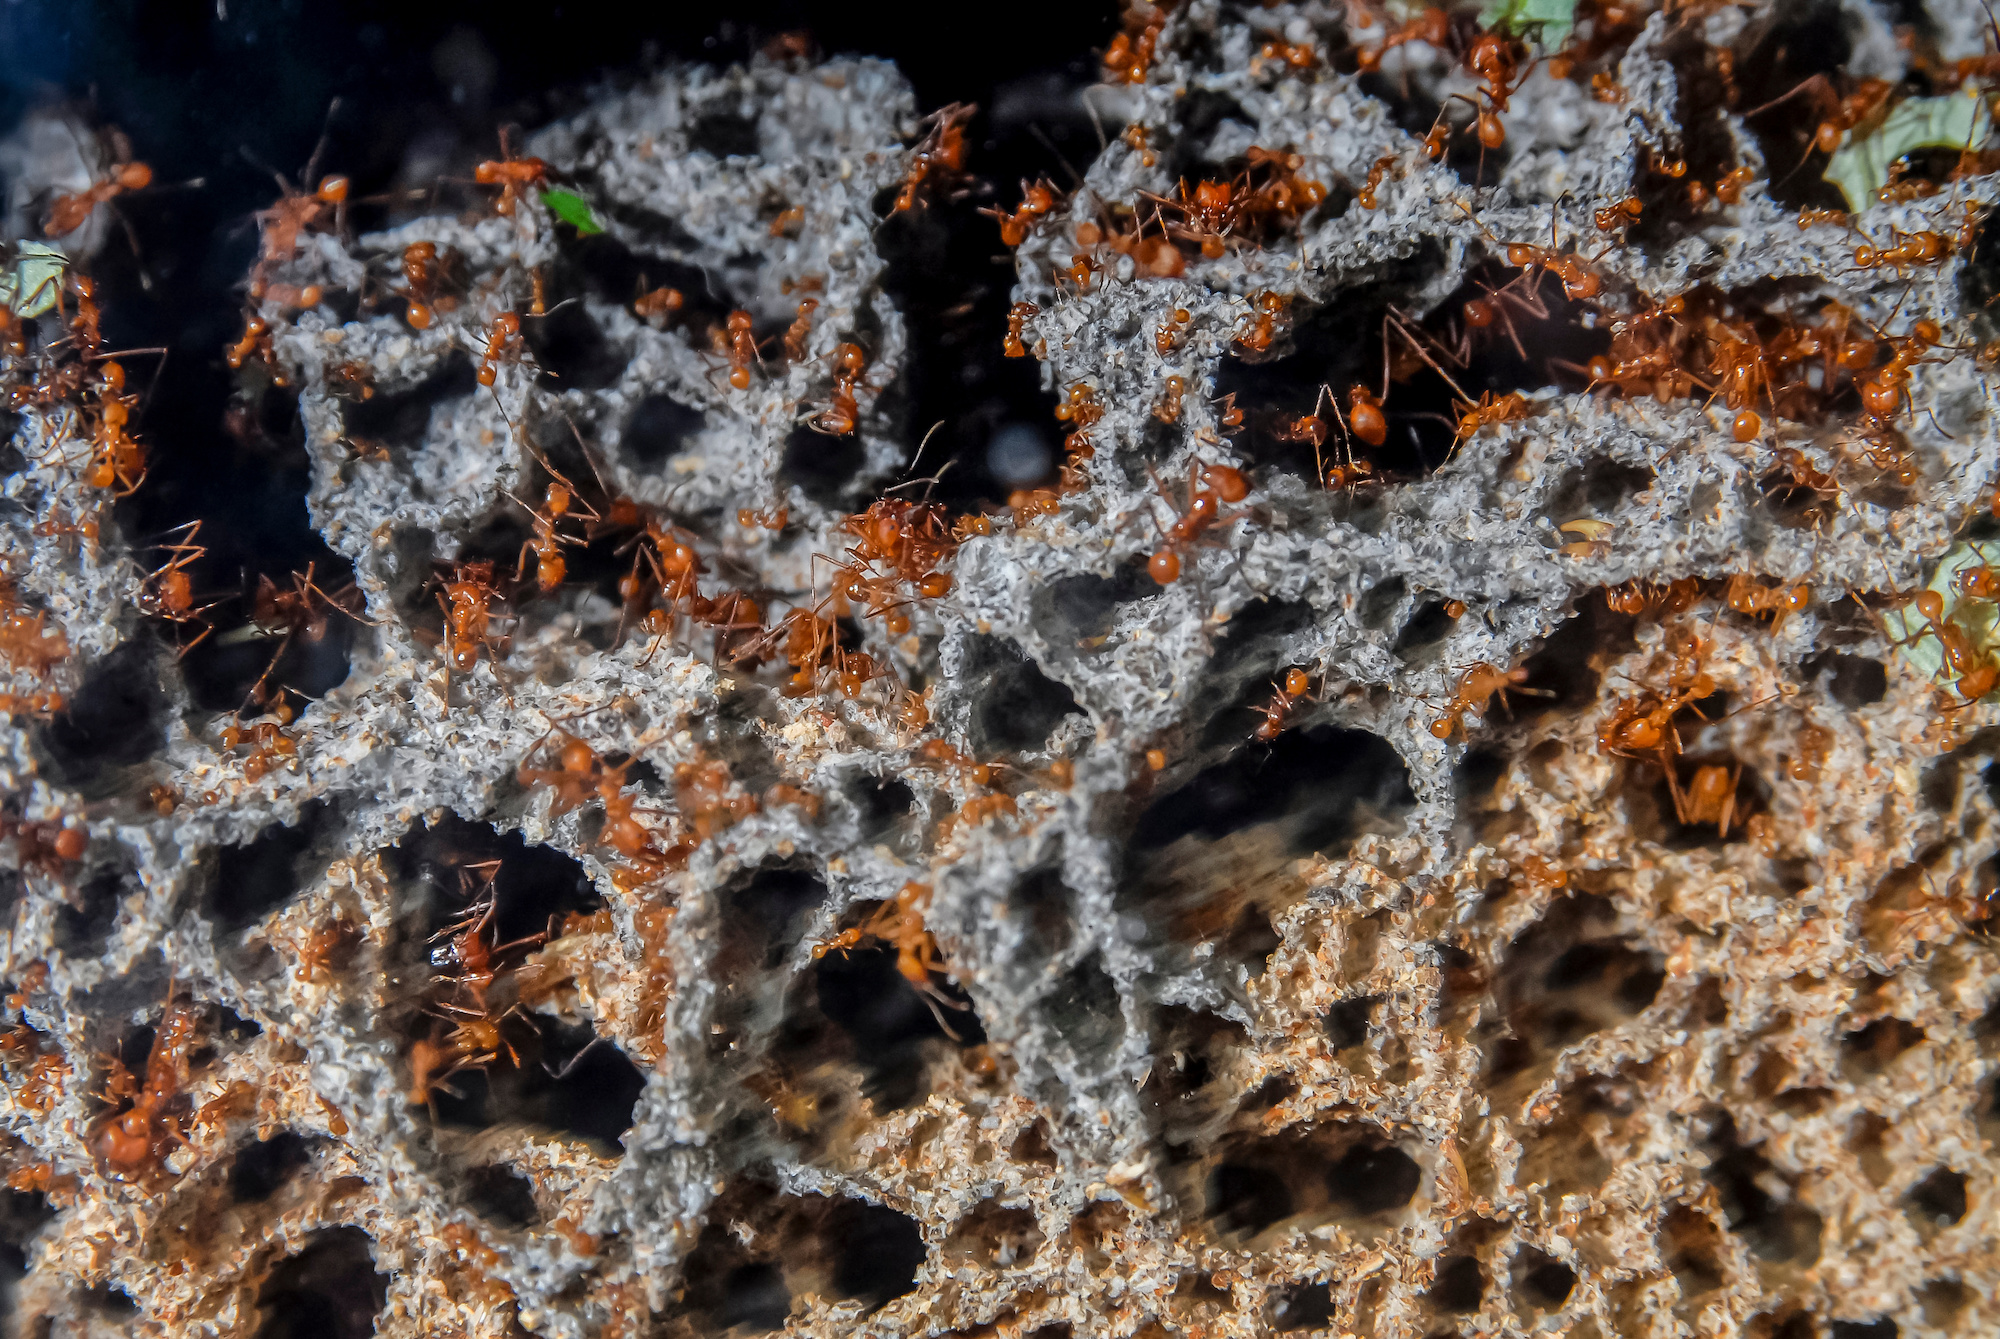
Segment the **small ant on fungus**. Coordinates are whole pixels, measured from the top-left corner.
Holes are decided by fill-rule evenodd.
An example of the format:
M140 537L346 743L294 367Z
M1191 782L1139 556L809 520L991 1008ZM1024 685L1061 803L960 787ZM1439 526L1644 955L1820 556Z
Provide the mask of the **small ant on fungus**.
M1766 588L1745 573L1737 573L1731 577L1725 598L1731 609L1757 618L1774 614L1772 632L1776 632L1790 614L1810 608L1812 598L1812 586L1803 582Z
M436 290L442 279L442 266L437 245L432 241L416 241L405 247L401 262L406 282L406 319L409 325L418 330L428 329L435 319Z
M1283 732L1296 705L1310 690L1310 676L1304 669L1290 668L1286 673L1281 684L1274 686L1273 696L1265 706L1256 709L1265 717L1254 732L1254 738L1266 742L1274 741Z
M1348 392L1348 424L1354 435L1368 445L1378 447L1386 441L1388 427L1381 401L1364 386L1356 384Z
M179 1109L187 1104L181 1093L187 1081L188 1058L194 1047L199 1016L194 1004L174 1001L170 986L169 1000L146 1058L143 1083L136 1080L116 1056L109 1060L104 1098L114 1110L99 1117L88 1143L101 1165L123 1180L154 1171L176 1144L185 1142Z
M670 318L682 309L685 297L678 289L664 286L643 293L632 301L633 314L656 329L663 329Z
M1147 568L1149 574L1160 586L1169 585L1178 580L1182 569L1180 551L1196 543L1211 526L1224 520L1220 504L1240 502L1249 493L1249 483L1239 470L1228 466L1207 466L1191 461L1187 486L1188 502L1185 510L1176 509L1177 517L1162 535L1163 542L1149 557ZM1175 507L1174 501L1155 475L1155 487L1171 509Z
M1685 826L1713 823L1717 827L1719 838L1726 839L1737 808L1737 788L1741 770L1740 763L1733 768L1717 764L1706 764L1697 767L1692 779L1684 790L1672 765L1665 769L1678 821Z
M787 361L795 364L805 362L808 356L812 314L820 304L817 299L807 298L800 302L795 320L788 328L783 338L782 344Z
M494 565L489 559L457 565L436 598L445 616L446 634L444 640L447 683L451 673L468 674L480 663L482 646L491 654L494 650L494 641L490 633L491 603L501 595L494 581Z
M254 216L262 232L262 251L251 278L250 295L253 300L261 299L267 287L266 277L272 267L291 261L297 255L299 235L318 226L323 218L331 214L338 229L350 187L349 179L341 174L324 176L312 194L295 191L283 176L277 177L282 196L277 203Z
M191 580L185 569L206 555L207 548L195 542L202 522L196 519L167 533L172 534L186 533L185 540L160 546L169 556L168 561L147 576L142 584L137 601L142 613L181 625L200 623L202 630L194 641L179 649L182 656L206 638L213 629L202 616L209 606L195 606Z
M1125 0L1122 29L1106 47L1101 58L1107 77L1117 82L1140 84L1144 82L1154 56L1158 39L1166 23L1173 0L1159 0L1155 4L1144 0Z
M814 429L831 436L845 436L853 433L858 425L859 413L857 395L866 366L866 354L860 345L844 341L834 348L835 371L834 386L831 404L810 417L809 422Z
M1055 207L1057 196L1055 189L1045 181L1023 185L1023 203L1010 214L1003 210L988 208L981 211L994 217L999 221L1002 243L1010 248L1019 247L1025 240L1036 219L1048 213Z
M933 891L929 885L911 880L902 885L893 899L882 904L864 924L844 930L813 947L813 958L818 959L833 951L843 952L873 942L883 942L896 949L896 968L930 1005L941 1026L945 1026L939 1004L958 1010L967 1007L945 995L932 977L944 971L936 941L923 922Z
M1430 731L1435 738L1446 740L1463 727L1464 718L1468 712L1483 715L1493 697L1498 696L1504 707L1508 690L1539 695L1550 695L1545 691L1524 688L1528 673L1522 666L1504 670L1481 661L1464 670L1459 677L1452 700L1446 707L1444 714L1431 724Z
M47 613L38 611L32 614L21 604L11 581L0 579L0 654L14 670L30 672L37 680L45 680L54 666L68 657L70 650L66 635L60 627L51 632L47 627Z
M1007 332L1003 342L1003 355L1012 358L1027 356L1028 350L1023 340L1024 322L1040 312L1039 306L1030 302L1016 302L1009 308Z

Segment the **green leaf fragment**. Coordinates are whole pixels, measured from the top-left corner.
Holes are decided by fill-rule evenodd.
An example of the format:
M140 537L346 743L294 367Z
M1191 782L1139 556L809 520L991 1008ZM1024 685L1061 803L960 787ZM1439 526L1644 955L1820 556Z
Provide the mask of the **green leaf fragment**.
M1851 211L1860 212L1876 202L1876 192L1889 183L1891 165L1904 155L1920 148L1979 149L1992 132L1992 119L1985 100L1974 91L1934 97L1907 99L1895 106L1878 128L1858 141L1850 130L1831 157L1823 177L1843 191Z
M596 219L587 201L574 193L558 190L544 190L541 195L542 202L559 220L574 226L581 237L603 233L605 229Z
M1966 568L1994 565L1995 557L1985 546L1962 542L1952 547L1939 562L1927 587L1943 599L1944 617L1962 630L1980 661L2000 649L2000 606L1990 601L1963 599L1957 590L1956 575ZM1913 603L1884 613L1883 625L1902 656L1928 679L1943 685L1960 678L1945 662L1942 643L1931 633L1929 624Z
M1515 36L1524 36L1534 29L1545 51L1555 52L1566 42L1573 26L1574 0L1494 0L1481 12L1480 21L1489 30L1503 30Z
M12 269L0 270L0 299L12 313L21 317L38 316L56 306L64 272L70 260L59 247L31 241L17 242Z

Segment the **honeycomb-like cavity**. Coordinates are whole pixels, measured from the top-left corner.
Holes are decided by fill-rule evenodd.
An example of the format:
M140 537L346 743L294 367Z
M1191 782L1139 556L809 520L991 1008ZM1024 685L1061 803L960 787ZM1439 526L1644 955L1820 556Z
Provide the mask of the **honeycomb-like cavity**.
M1465 123L1492 99L1461 59L1477 22L1374 54L1401 22L1367 8L1137 4L1089 102L1107 138L1074 190L1015 220L1013 335L1068 432L1060 467L981 508L923 442L941 354L909 312L990 277L952 274L949 241L974 222L949 139L887 63L770 54L729 70L671 67L544 129L459 204L355 236L295 195L296 247L265 217L239 388L303 441L312 525L351 571L204 613L172 587L199 534L126 535L94 480L112 394L56 312L24 329L1 525L10 585L4 969L8 1287L20 1333L726 1335L1819 1337L1985 1335L2000 1327L2000 961L1992 943L2000 836L1997 709L1960 689L1995 648L1971 638L1949 676L1919 668L1913 596L1952 547L1996 536L1989 158L1922 165L1864 212L1833 218L1818 160L1793 168L1826 108L1873 76L1914 97L1984 50L1978 5L1878 6L1584 6L1568 69L1522 62L1494 145ZM1190 182L1262 192L1278 180L1292 203L1203 233ZM896 574L874 524L942 496L928 559ZM1855 252L1932 234L1935 254L1863 266ZM1879 414L1866 387L1888 365L1907 374Z

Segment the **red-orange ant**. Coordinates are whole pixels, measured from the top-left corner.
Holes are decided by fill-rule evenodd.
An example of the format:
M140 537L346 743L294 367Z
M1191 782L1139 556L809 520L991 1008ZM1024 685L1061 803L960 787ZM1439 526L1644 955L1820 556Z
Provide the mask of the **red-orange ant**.
M834 386L831 405L811 415L808 421L815 430L834 436L845 436L853 433L858 425L859 413L857 395L866 366L866 353L858 344L844 342L837 345L833 352L835 367Z
M956 103L941 108L930 117L931 128L912 152L904 183L891 212L907 211L917 203L920 189L936 174L955 175L963 171L966 151L965 127L976 110L971 105Z
M1310 691L1311 682L1308 672L1299 668L1290 668L1286 673L1281 684L1275 685L1273 696L1265 706L1256 709L1265 717L1253 733L1256 739L1267 742L1275 740L1283 731L1298 702Z
M489 560L458 564L450 580L445 582L437 600L445 616L445 636L443 640L448 685L450 673L469 674L480 661L482 648L493 651L494 640L490 632L491 603L502 594L494 582L494 564Z
M1528 674L1522 666L1505 671L1481 661L1461 672L1451 703L1446 706L1444 715L1432 723L1429 730L1438 739L1448 739L1461 728L1467 712L1483 715L1493 697L1498 696L1504 708L1508 690L1537 695L1548 695L1545 690L1535 690L1524 687Z
M255 217L262 231L263 248L251 280L250 298L260 301L267 288L266 276L272 267L291 261L298 252L298 238L302 233L320 226L322 220L331 216L338 230L350 187L349 179L341 174L324 176L314 192L309 194L295 190L281 174L277 178L281 193L279 201L269 208L258 212Z
M504 129L500 135L503 158L482 161L475 168L475 181L482 185L499 185L502 192L495 205L495 213L509 218L515 213L518 203L531 190L544 184L548 175L548 164L539 158L514 156L508 143L508 137Z
M176 528L168 534L186 533L185 540L159 546L162 551L170 555L167 562L147 576L140 589L137 601L142 613L179 624L200 623L202 630L195 640L180 649L182 655L206 638L213 629L201 616L209 606L195 606L191 579L185 569L206 555L207 548L195 542L202 523L197 519Z
M150 1173L184 1137L176 1110L187 1080L188 1058L194 1047L199 1015L192 1003L174 1003L170 985L169 1000L148 1052L143 1083L136 1080L117 1057L110 1058L103 1098L117 1110L100 1117L88 1143L94 1155L114 1176L129 1178Z
M151 185L154 171L144 162L125 162L113 166L105 177L94 182L80 193L57 196L44 220L43 231L50 238L62 237L82 226L99 204L106 204L122 192L142 190Z
M1169 507L1176 510L1176 519L1163 533L1163 543L1150 555L1147 571L1159 585L1168 585L1178 580L1182 569L1180 551L1196 543L1209 528L1223 519L1221 504L1240 502L1249 493L1249 483L1240 471L1232 467L1191 462L1187 484L1188 500L1185 511L1175 507L1173 499L1155 475L1155 486Z

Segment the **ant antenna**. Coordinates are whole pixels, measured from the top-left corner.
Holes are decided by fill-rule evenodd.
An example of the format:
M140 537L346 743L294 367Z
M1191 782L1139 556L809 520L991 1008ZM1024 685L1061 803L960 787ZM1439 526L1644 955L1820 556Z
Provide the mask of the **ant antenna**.
M302 184L309 184L314 176L322 156L329 143L332 123L341 106L341 98L337 95L330 99L323 122L321 134L305 167L302 177Z
M940 428L944 426L945 420L941 418L927 431L920 443L919 447L907 468L913 472L930 440Z

